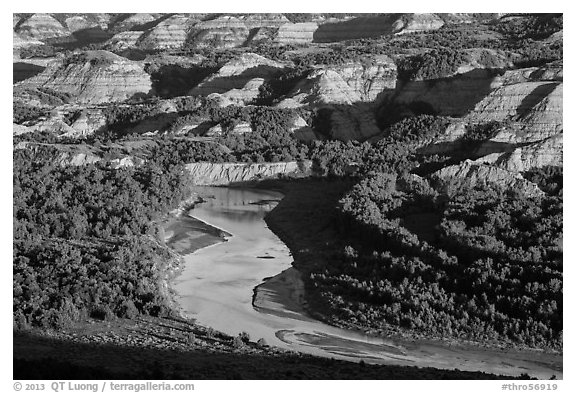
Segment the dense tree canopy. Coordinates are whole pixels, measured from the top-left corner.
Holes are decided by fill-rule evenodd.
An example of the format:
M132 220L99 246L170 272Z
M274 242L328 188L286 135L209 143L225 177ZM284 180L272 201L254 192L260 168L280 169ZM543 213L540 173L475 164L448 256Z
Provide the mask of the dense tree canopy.
M160 267L168 258L167 252L152 240L156 232L154 221L187 194L186 176L181 167L166 162L148 164L137 168L112 169L95 165L58 167L27 150L19 150L14 153L14 206L13 211L14 233L14 315L17 326L59 327L88 315L100 318L109 318L114 315L130 317L142 313L156 315L167 311L166 300L160 289Z
M360 181L340 202L343 233L351 246L332 255L332 262L319 271L312 272L311 280L315 289L337 320L380 329L394 327L407 328L424 334L463 337L478 340L502 340L542 347L562 347L562 199L552 196L528 198L518 193L486 188L474 190L447 200L424 181L410 175L399 178L393 173L375 173ZM410 225L410 220L416 220L418 225Z

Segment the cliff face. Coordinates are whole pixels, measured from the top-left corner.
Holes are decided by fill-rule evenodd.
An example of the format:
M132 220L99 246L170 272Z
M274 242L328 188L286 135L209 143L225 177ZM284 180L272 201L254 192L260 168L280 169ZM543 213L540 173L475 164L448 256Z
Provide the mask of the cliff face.
M327 68L335 72L344 80L351 90L355 92L359 97L361 101L368 102L372 102L378 100L383 93L390 93L396 88L397 76L397 68L392 59L385 55L379 55L370 59L365 63L353 62L338 66L327 66Z
M310 161L300 162L291 162L265 163L252 164L236 163L195 163L187 164L186 168L191 175L195 185L228 185L232 184L277 177L283 175L291 175L298 176L310 174L312 165Z
M401 34L419 32L423 31L436 30L440 28L445 24L442 18L434 14L426 13L416 13L403 16L394 23L393 28L397 34Z
M123 101L135 95L146 95L152 90L152 84L149 75L145 72L142 63L134 62L106 51L88 51L64 61L63 63L52 63L40 74L17 84L14 86L29 88L47 88L59 93L69 94L77 103L92 104Z
M281 26L278 30L275 37L275 42L282 44L304 44L311 43L314 38L314 34L318 27L318 24L314 22L308 22L304 23L288 23Z

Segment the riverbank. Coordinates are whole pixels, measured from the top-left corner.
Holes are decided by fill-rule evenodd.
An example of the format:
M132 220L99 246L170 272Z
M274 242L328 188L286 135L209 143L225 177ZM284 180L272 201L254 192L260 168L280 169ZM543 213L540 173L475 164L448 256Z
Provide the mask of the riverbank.
M221 229L217 228L191 216L190 212L196 205L205 201L203 197L196 194L185 201L181 203L180 207L169 213L167 217L161 224L163 233L164 241L167 246L181 255L189 254L199 249L225 241L232 235Z

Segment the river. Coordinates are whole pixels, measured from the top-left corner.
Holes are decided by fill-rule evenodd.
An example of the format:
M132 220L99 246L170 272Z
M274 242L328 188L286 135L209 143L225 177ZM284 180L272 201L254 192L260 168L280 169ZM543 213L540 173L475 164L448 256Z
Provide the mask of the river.
M364 334L331 326L309 317L302 306L303 285L298 272L291 267L292 259L289 250L267 226L263 218L283 196L278 192L256 189L198 187L196 191L205 196L205 202L197 205L188 213L195 218L231 234L226 241L203 248L184 256L185 268L173 283L178 302L186 314L201 324L234 336L246 331L254 342L262 337L269 345L319 356L355 361L362 359L368 363L404 365L485 372L512 375L528 374L539 378L562 377L562 356L542 352L490 349L473 346L456 346L434 341L418 341L372 337Z

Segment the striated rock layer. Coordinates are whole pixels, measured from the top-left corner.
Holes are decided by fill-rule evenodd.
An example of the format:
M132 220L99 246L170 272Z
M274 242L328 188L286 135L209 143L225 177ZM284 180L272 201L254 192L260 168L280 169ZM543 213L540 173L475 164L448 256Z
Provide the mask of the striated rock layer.
M435 14L427 13L416 13L402 16L393 26L396 34L401 34L435 30L439 29L445 24L443 19Z
M336 72L359 97L361 101L368 102L374 102L380 100L384 94L390 94L396 87L398 73L396 65L392 59L385 55L378 55L361 62L352 62L341 65L329 66L324 67Z
M523 82L500 87L491 92L488 96L476 105L474 109L465 119L472 123L481 123L491 121L501 121L519 116L523 116L528 114L530 110L555 90L558 85L556 82ZM561 88L559 94L561 99ZM555 98L553 102L558 102Z
M296 176L306 175L310 174L312 165L311 161L306 161L300 162L292 161L290 162L266 163L247 164L243 163L195 163L187 164L186 168L189 172L195 185L227 185L264 179L287 175Z
M199 21L186 15L174 15L162 21L152 28L148 30L139 37L136 45L138 48L151 50L156 49L168 49L181 48L187 41L191 28Z
M312 72L303 80L299 82L285 100L279 103L278 107L296 107L306 105L339 104L344 104L349 105L361 101L361 94L350 87L338 72L330 69L318 68Z
M279 106L291 107L305 105L334 104L344 104L348 105L360 102L373 102L381 98L383 94L391 94L396 87L397 75L397 68L395 64L388 56L379 55L356 62L350 62L340 65L327 65L317 66L306 78L299 82L287 96L287 100Z
M193 28L190 34L189 41L194 47L215 49L240 47L246 42L249 36L249 30L244 21L238 18L230 16L222 16L215 19L197 23Z
M275 42L282 44L307 44L313 42L315 32L318 28L318 24L314 22L306 22L304 23L288 23L281 26L278 30L275 37Z
M523 172L535 168L539 168L547 166L563 166L563 135L560 133L544 140L523 147L519 147L510 152L489 154L475 161L480 162L489 163L500 168L513 172Z
M291 108L305 106L309 106L323 110L326 114L326 123L323 132L326 137L345 141L352 140L365 140L376 135L381 132L376 123L372 106L387 94L392 94L396 81L397 70L393 62L386 56L379 56L365 63L353 62L337 66L319 66L304 79L298 83L285 99L279 102L277 106L283 108ZM314 136L307 130L300 134L302 140L308 140Z
M19 83L15 86L27 88L47 88L59 93L69 94L77 103L86 104L93 104L123 101L136 95L144 96L152 91L152 83L150 77L144 70L143 64L129 60L106 51L90 51L70 57L62 63L51 63L41 74Z
M61 23L49 14L44 14L38 13L31 16L17 25L14 31L26 39L43 40L51 38L64 37L70 35L70 31L64 27Z
M561 64L551 63L539 68L533 67L508 71L494 78L490 86L490 91L463 117L455 121L447 128L445 133L437 138L424 150L428 153L446 153L460 148L460 142L470 129L477 125L500 122L491 135L487 135L485 140L475 151L476 157L489 155L484 162L492 162L497 160L502 167L522 171L518 168L526 168L542 166L538 162L550 162L550 166L562 161L563 103L563 73ZM541 157L536 159L525 159L524 155ZM531 145L542 140L542 145Z

